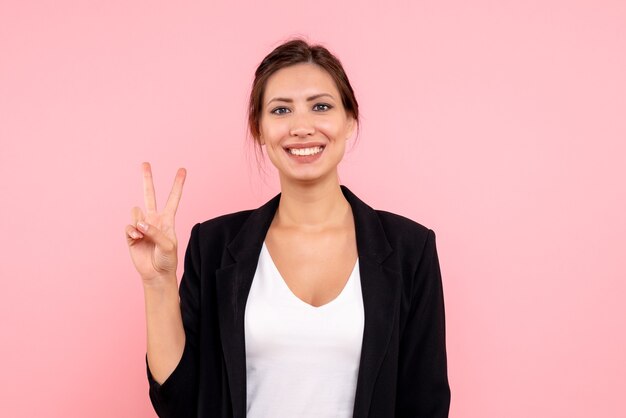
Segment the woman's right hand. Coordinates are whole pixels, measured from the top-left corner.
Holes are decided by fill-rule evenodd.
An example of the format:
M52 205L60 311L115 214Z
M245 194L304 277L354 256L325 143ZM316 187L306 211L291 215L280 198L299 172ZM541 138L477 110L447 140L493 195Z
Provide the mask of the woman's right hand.
M133 207L131 211L132 223L126 226L125 234L132 260L143 281L144 285L160 285L166 280L171 280L172 277L176 278L177 262L177 250L178 244L175 232L175 216L182 193L182 189L186 176L186 170L179 167L171 191L164 209L158 214L157 209L151 167L147 161L142 164L145 213L138 207Z

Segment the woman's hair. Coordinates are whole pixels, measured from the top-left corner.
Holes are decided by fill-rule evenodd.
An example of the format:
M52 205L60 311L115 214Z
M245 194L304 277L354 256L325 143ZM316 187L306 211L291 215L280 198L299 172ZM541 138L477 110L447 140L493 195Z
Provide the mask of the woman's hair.
M357 131L359 126L359 113L357 101L347 76L338 58L321 45L312 45L297 37L278 46L264 58L256 70L249 100L248 113L248 128L256 144L261 149L259 140L260 134L260 122L263 96L267 82L271 75L282 68L301 63L313 63L325 70L333 78L341 97L343 106L347 114L352 116L357 121Z

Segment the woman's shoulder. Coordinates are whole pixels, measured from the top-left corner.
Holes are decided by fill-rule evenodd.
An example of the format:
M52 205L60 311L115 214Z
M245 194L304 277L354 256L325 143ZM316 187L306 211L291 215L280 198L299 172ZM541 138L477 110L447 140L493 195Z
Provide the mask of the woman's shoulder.
M194 227L198 229L198 233L202 236L209 235L213 236L217 233L229 234L230 233L237 233L243 224L254 210L255 209L247 209L234 212L223 214L197 223Z
M421 254L427 249L435 246L436 237L434 231L429 227L415 220L400 214L384 210L377 209L376 211L380 220L385 233L386 238L393 249L400 250L400 255L406 254L410 255Z
M342 184L342 190L348 199L360 215L362 222L366 223L379 221L389 240L398 239L425 240L433 230L419 222L402 214L379 208L375 208L355 195L350 189Z
M396 234L414 236L416 235L426 237L429 233L432 233L432 229L417 221L401 214L379 209L375 209L383 226L386 231L390 231Z

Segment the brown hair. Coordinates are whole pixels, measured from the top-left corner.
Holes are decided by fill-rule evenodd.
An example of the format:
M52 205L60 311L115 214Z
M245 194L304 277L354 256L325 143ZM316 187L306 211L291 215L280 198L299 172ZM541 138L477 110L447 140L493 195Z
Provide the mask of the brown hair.
M359 113L357 101L347 76L338 58L321 45L311 45L299 37L285 42L277 47L262 60L255 72L255 76L250 94L248 110L248 128L256 144L260 147L260 121L262 109L262 101L267 81L272 74L285 67L301 63L313 63L327 71L334 81L339 91L343 106L348 114L352 116L357 122L357 133L359 125Z

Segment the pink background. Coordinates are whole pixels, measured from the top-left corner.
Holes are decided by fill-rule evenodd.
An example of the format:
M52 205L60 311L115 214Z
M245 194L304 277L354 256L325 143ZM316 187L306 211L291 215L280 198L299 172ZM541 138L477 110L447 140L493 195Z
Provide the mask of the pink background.
M258 2L238 6L205 2L104 1L1 1L0 6L0 276L1 280L0 417L153 417L145 372L145 327L143 290L128 253L123 233L133 205L143 206L140 162L152 162L160 205L164 204L178 166L187 167L188 175L177 220L181 258L194 223L231 211L257 207L279 191L270 161L267 176L258 175L252 148L246 144L245 108L253 72L262 57L288 36L300 34L328 46L343 61L361 105L363 121L357 145L348 152L340 171L342 182L373 207L403 214L436 230L446 298L449 371L452 393L451 418L625 417L626 359L625 258L626 240L626 3L622 1L374 1Z

